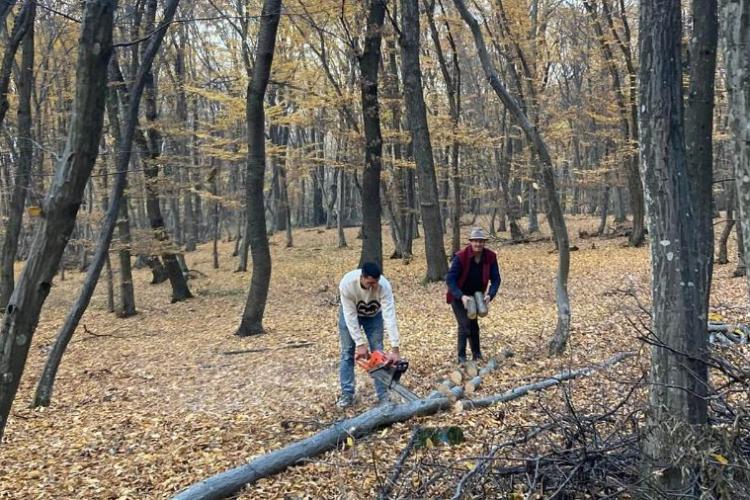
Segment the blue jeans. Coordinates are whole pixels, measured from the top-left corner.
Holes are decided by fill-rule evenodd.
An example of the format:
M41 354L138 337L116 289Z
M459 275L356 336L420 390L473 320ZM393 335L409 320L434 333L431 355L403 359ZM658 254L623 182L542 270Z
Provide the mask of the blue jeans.
M354 342L349 333L345 320L342 307L340 305L338 326L340 338L340 367L339 371L341 388L341 393L354 396L355 390L354 356L356 347ZM383 350L383 321L382 312L372 317L368 317L358 316L358 321L365 333L369 345L370 351ZM377 397L381 399L387 396L387 386L381 382L374 380Z

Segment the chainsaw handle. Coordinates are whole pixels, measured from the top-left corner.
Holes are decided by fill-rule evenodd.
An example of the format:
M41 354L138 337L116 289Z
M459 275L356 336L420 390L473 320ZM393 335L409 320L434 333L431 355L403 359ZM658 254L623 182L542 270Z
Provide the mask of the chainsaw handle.
M390 361L388 357L381 351L371 351L367 357L360 357L358 360L355 355L355 360L358 365L361 368L367 371L384 366L388 365Z

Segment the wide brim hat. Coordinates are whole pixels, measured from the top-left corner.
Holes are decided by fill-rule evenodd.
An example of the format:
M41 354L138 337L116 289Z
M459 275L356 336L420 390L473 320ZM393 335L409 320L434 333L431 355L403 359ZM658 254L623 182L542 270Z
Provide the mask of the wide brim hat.
M488 240L488 237L482 228L478 227L474 227L471 231L468 240Z

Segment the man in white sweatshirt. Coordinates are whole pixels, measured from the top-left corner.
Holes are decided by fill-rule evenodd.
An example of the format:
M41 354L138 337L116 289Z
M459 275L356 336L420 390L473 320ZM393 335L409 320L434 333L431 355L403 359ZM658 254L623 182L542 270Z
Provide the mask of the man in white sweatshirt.
M346 273L339 284L341 303L339 311L340 359L340 376L341 394L337 402L338 407L345 408L354 404L355 385L354 364L356 359L367 358L370 351L383 350L383 329L387 330L390 340L392 351L388 356L391 361L399 361L399 334L396 319L394 298L390 283L381 273L379 265L367 261L362 268ZM387 388L383 383L375 381L376 392L381 403L388 402Z

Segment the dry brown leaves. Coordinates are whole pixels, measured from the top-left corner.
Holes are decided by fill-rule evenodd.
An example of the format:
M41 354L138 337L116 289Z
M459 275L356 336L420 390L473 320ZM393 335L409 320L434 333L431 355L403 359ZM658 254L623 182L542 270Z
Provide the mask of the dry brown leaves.
M104 286L100 286L82 322L94 336L79 329L63 360L50 409L27 408L46 355L83 276L68 272L66 281L56 281L37 332L24 377L0 452L0 496L14 498L162 498L202 479L312 433L334 420L363 411L375 401L369 381L358 376L359 403L345 414L336 410L338 351L335 293L341 275L355 267L360 253L354 229L347 234L352 249L336 249L336 232L303 229L295 232L295 248L284 249L282 234L272 237L273 276L266 316L267 335L243 339L233 336L244 304L250 273L234 273L235 261L229 257L233 243L221 244L221 270L212 270L209 244L186 256L189 266L207 275L189 282L196 299L172 305L167 284L150 286L148 269L135 272L138 316L120 320L105 312ZM491 395L570 367L589 366L619 351L640 348L628 319L638 315L634 301L616 290L630 287L648 304L648 250L623 247L623 240L577 240L580 250L572 254L570 293L573 312L572 335L566 356L552 360L546 357L546 345L555 328L554 287L556 260L549 242L499 247L503 283L500 294L481 323L484 354L491 355L509 346L516 354L484 380L475 397ZM466 443L416 452L459 458L475 456L489 438L545 421L544 406L558 404L559 391L553 389L494 408L477 411L454 411L397 425L250 486L244 498L372 497L417 423L428 425L459 425L465 430ZM422 239L414 242L417 255L409 265L387 260L385 273L394 285L404 355L412 364L402 382L417 393L427 394L455 368L455 325L450 309L444 302L444 284L420 285L424 272ZM576 403L604 409L620 397L616 376L597 375L572 382ZM724 314L741 321L734 308L746 302L746 281L730 278L733 265L716 267L713 304ZM297 342L314 342L312 347L225 355L227 351L274 348ZM617 376L638 372L646 360L644 355L617 369ZM597 221L582 218L571 221L571 235L580 227L592 229ZM456 463L471 468L471 459Z

